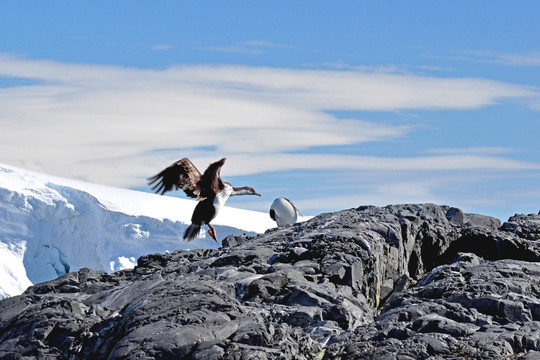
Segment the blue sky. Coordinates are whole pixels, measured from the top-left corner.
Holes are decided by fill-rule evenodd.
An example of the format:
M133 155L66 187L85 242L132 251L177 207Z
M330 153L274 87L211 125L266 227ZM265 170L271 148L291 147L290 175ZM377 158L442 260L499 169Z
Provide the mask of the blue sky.
M411 202L436 202L505 219L515 213L539 212L540 206L540 167L538 137L540 133L540 3L533 1L408 1L361 2L357 1L258 1L155 2L133 1L110 2L10 1L0 2L0 162L66 177L148 191L145 179L178 158L189 156L200 168L224 156L229 157L221 175L237 185L253 185L264 197L231 199L230 206L266 211L274 197L285 196L293 200L304 214L310 215L368 204L380 205Z

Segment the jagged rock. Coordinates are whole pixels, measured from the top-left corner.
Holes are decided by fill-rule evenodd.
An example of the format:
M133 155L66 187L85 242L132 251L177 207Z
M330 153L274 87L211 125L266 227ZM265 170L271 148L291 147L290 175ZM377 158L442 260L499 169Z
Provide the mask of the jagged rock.
M537 311L540 301L540 264L513 260L505 260L477 263L475 255L466 254L476 260L471 262L458 261L452 264L437 267L420 279L417 285L401 293L385 306L374 322L360 327L350 334L345 332L332 339L328 351L332 356L350 359L363 359L369 353L375 358L391 358L397 354L406 354L415 359L439 358L502 359L538 350L540 345L540 324ZM393 339L400 341L387 341Z
M0 358L143 359L429 359L476 359L530 358L540 350L540 274L538 238L540 215L516 215L502 225L497 219L464 213L459 209L431 204L414 204L382 207L367 206L318 216L304 223L268 231L258 237L228 236L222 249L182 251L142 256L135 269L106 274L86 269L31 287L24 294L0 301Z
M520 214L512 216L507 222L505 222L502 227L502 230L509 231L515 233L521 237L531 240L536 240L540 238L540 216L531 215L526 215Z

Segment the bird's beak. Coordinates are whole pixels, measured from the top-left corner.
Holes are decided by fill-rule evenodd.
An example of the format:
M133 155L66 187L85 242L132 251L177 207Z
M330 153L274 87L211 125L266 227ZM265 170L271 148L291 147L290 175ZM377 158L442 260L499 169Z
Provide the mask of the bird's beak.
M262 195L258 193L255 193L253 194L260 197Z

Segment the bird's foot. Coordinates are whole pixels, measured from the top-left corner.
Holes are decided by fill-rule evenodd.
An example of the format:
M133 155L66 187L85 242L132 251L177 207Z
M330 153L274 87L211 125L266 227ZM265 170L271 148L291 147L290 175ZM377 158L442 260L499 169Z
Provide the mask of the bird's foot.
M208 224L207 224L209 228L208 232L213 239L218 243L216 230L215 229L212 225Z

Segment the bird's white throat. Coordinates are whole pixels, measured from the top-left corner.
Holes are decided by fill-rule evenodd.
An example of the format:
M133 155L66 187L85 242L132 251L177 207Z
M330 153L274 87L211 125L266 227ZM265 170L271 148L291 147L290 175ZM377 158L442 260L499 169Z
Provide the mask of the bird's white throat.
M213 203L216 211L216 214L222 206L223 206L230 196L232 194L233 190L232 186L226 183L225 182L225 186L223 190L217 193Z

